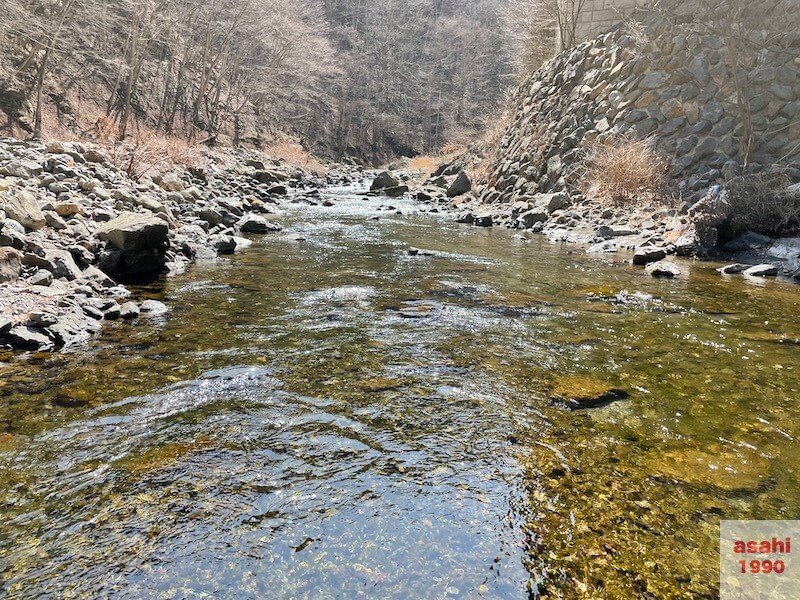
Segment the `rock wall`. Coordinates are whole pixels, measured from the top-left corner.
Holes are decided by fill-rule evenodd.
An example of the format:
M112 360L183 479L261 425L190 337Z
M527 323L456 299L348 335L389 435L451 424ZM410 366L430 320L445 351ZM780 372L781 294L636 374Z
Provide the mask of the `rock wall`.
M585 0L576 18L575 39L581 42L592 38L610 30L627 16L633 13L636 8L648 4L647 0Z
M554 58L522 84L515 96L512 122L502 139L488 177L488 186L478 194L482 204L511 203L544 193L566 190L575 193L588 146L594 141L607 136L626 134L639 138L652 135L656 148L670 163L670 175L679 181L685 198L695 201L704 196L710 187L742 173L744 161L742 113L737 109L733 72L729 66L723 39L717 35L695 35L685 26L652 13L637 13L638 27L622 25ZM776 162L786 166L792 179L800 181L800 60L797 47L769 48L760 53L758 62L738 70L738 76L745 79L753 129L752 158L745 170L755 173Z

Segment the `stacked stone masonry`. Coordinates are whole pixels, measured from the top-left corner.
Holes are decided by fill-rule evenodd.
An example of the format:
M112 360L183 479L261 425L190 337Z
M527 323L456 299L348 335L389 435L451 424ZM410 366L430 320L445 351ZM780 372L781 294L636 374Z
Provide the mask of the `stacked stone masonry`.
M748 103L755 135L751 147L751 161L744 161L742 113L737 108L734 78L725 56L724 40L714 34L699 36L662 17L646 13L635 30L625 24L567 51L547 63L522 84L515 96L512 120L502 140L490 172L487 188L479 195L482 203L513 202L540 193L576 190L587 151L596 140L611 136L651 137L656 149L670 164L670 176L679 181L685 197L702 197L710 187L741 174L745 163L747 172L756 172L764 165L784 164L796 180L800 170L800 51L797 47L770 48L762 52L757 63L746 66L738 73L748 81Z

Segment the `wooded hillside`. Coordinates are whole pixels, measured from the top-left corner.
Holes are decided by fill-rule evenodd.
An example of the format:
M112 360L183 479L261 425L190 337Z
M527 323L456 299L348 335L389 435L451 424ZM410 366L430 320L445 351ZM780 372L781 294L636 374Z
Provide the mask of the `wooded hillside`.
M306 147L338 157L350 156L373 160L436 149L448 142L466 140L496 109L504 91L511 83L509 62L500 33L498 9L503 0L478 0L466 4L452 0L0 0L0 104L5 132L17 135L80 135L98 138L126 138L143 131L222 143L261 143L285 132L300 137Z

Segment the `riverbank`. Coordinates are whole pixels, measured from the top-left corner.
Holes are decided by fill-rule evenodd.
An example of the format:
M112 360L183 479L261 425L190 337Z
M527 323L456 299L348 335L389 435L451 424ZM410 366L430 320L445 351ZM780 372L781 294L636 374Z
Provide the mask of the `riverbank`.
M134 153L127 164L102 149L81 143L52 142L45 144L0 139L0 347L22 350L48 350L72 346L97 332L105 321L165 313L167 306L157 302L133 303L125 284L181 272L193 261L236 252L252 242L244 236L280 232L281 205L287 202L314 202L320 188L330 182L348 182L352 173L314 174L253 151L205 152L203 167L183 167L173 164L161 165L142 177L133 170Z

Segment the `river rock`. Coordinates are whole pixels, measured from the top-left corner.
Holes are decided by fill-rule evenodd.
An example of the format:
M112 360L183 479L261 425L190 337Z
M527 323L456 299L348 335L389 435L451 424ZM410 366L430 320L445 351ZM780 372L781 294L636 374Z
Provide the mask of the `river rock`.
M16 249L9 247L2 247L0 250L0 283L12 282L18 279L22 270L22 254Z
M770 264L761 264L749 268L743 271L743 275L751 277L774 277L778 275L779 271L777 266Z
M68 281L73 281L81 277L82 272L75 262L73 256L67 250L51 249L46 249L43 256L32 253L26 253L23 259L23 263L27 266L37 267L48 271L57 279L62 278Z
M238 226L241 231L247 233L264 234L273 232L277 232L282 230L281 226L270 222L263 218L257 215L246 215L239 221Z
M769 462L757 453L743 448L738 449L721 447L708 449L692 448L684 448L654 453L647 463L652 474L661 479L676 481L696 487L722 491L730 493L753 493L769 483Z
M723 250L730 252L740 252L761 249L769 246L772 241L770 237L759 234L751 231L747 231L736 238L728 242L723 246Z
M681 275L681 270L674 264L664 260L648 264L645 269L647 273L654 277L661 278L674 278Z
M17 326L10 329L5 335L11 342L15 348L30 349L36 350L49 348L53 345L51 340L42 329L28 326Z
M727 265L716 270L721 274L729 275L734 274L738 274L742 273L750 267L750 265L738 263L734 263L736 264Z
M555 380L550 390L551 397L558 402L565 404L571 410L576 410L601 407L615 401L622 400L628 398L628 393L588 375L571 375L559 377Z
M400 186L401 184L400 180L388 171L383 171L374 179L370 189L373 191L379 191Z
M459 173L454 181L448 188L446 193L449 198L457 197L467 193L472 190L472 183L467 174L462 169Z
M399 185L392 187L386 188L382 191L385 195L391 198L396 198L401 197L405 194L409 192L409 187L406 185Z
M643 266L663 260L668 255L664 249L651 246L645 246L636 250L633 259L633 265Z
M8 218L17 222L27 230L32 231L36 231L46 226L46 220L44 215L39 208L34 195L28 192L19 192L13 196L0 201L0 209L4 210Z
M27 280L31 285L43 287L47 287L51 285L54 279L52 273L44 269L40 269L32 276Z
M154 216L131 213L124 213L118 217L107 223L103 224L96 230L95 235L101 240L108 241L116 248L122 252L122 261L125 272L130 275L149 273L162 270L165 262L165 256L168 245L169 226L164 221Z
M162 302L154 300L146 300L141 304L140 308L142 314L146 314L152 316L164 314L168 312L168 306Z
M127 302L120 307L120 312L119 317L125 320L131 320L138 317L141 311L135 302Z

